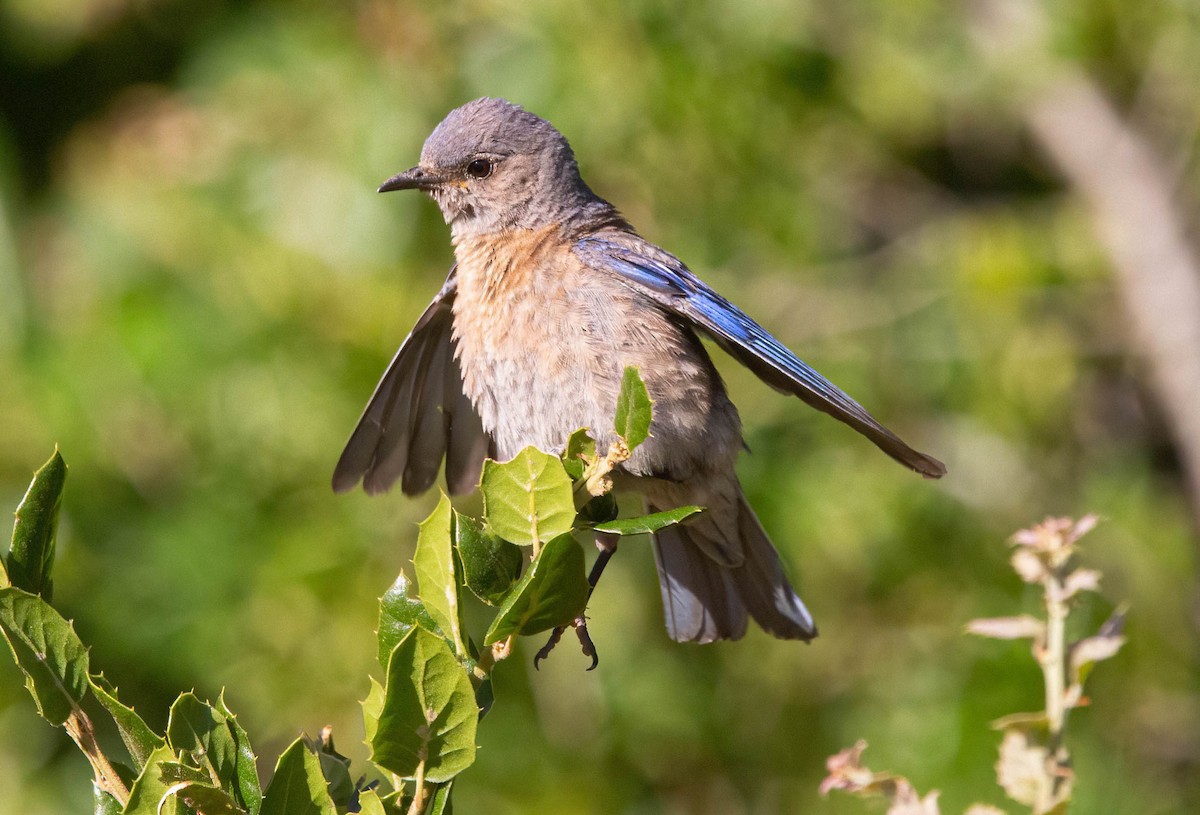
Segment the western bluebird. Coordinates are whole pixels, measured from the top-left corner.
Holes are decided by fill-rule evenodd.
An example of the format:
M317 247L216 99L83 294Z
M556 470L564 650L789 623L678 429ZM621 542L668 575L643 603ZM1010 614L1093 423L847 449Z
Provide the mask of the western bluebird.
M406 495L429 489L444 457L447 487L452 494L473 490L485 455L507 460L528 445L560 451L572 431L588 426L606 450L624 368L637 366L655 405L650 437L621 468L617 487L641 493L651 512L692 504L708 509L692 522L656 532L654 545L668 632L677 642L737 639L745 633L748 616L777 638L809 640L817 634L811 616L786 577L779 558L742 491L733 465L743 444L738 413L698 336L703 332L767 383L852 426L891 457L931 479L946 473L942 463L909 447L848 396L790 352L768 332L691 273L680 260L639 236L617 210L583 183L569 143L550 123L502 99L480 98L450 112L425 142L418 166L390 178L378 190L420 189L432 195L450 228L457 264L386 370L336 466L332 487L345 492L361 480L368 494L386 490L399 478Z

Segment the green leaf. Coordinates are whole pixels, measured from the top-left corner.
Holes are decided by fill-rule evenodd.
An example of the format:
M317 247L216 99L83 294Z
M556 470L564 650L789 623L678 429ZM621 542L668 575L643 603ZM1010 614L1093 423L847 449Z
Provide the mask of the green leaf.
M384 687L373 677L369 677L370 689L366 698L360 703L363 710L364 720L365 742L369 745L372 741L377 731L379 717L383 707L385 694Z
M93 782L93 815L119 815L122 811L122 807L119 801L109 793L103 790L100 786Z
M479 710L479 718L482 719L490 710L494 702L494 688L490 675L480 680L475 692L476 703Z
M601 495L589 498L579 510L579 520L584 524L593 524L606 523L616 519L619 512L618 502L613 492L607 492Z
M309 745L315 752L319 760L322 773L327 783L328 792L336 807L341 811L346 809L354 796L355 785L350 773L350 759L337 752L333 743L332 728L328 726L323 728L318 739L310 740Z
M571 529L575 516L572 482L559 458L528 446L509 462L498 463L489 459L484 462L481 485L487 522L493 532L511 543L526 546L547 541Z
M444 640L415 627L397 646L389 663L384 702L378 720L378 726L370 741L373 762L400 777L413 778L424 761L426 780L433 782L447 781L475 761L475 738L479 713L469 677Z
M233 791L236 799L251 815L257 815L261 807L262 795L260 782L257 770L256 757L251 747L247 733L241 726L236 717L229 709L224 700L223 690L215 707L224 718L235 745L235 782Z
M298 738L281 755L276 766L274 775L264 794L260 815L336 815L336 808L329 795L318 757L306 745L303 738Z
M228 792L214 785L201 783L189 782L178 786L174 791L175 798L182 801L195 811L204 815L245 815L245 812L234 800Z
M567 445L561 458L566 471L573 481L577 481L581 479L589 463L595 461L597 457L595 440L591 436L587 428L582 428L573 432L568 439Z
M53 456L36 473L16 513L11 548L6 560L6 569L10 584L33 594L40 594L50 601L52 590L51 572L54 558L56 532L67 468L56 446Z
M159 763L160 772L159 777L166 785L172 786L182 783L206 784L209 779L207 772L195 767L176 760L164 760Z
M133 709L122 704L117 697L117 689L101 674L93 675L89 673L88 680L93 694L114 720L119 733L135 764L136 769L140 772L151 754L165 744L165 740L153 731Z
M0 626L16 661L26 678L26 685L34 699L40 714L54 725L61 725L83 700L88 688L88 653L69 622L40 597L14 587L0 588Z
M630 366L625 368L614 420L614 425L617 433L625 442L631 452L648 438L652 415L652 401L636 367Z
M460 656L466 654L460 618L459 585L452 542L453 532L453 513L449 499L442 493L438 504L429 517L420 524L418 539L413 561L421 599L429 614L444 634L448 636Z
M170 709L167 730L167 737L169 745L195 766L203 771L214 785L231 790L238 781L237 746L225 716L211 705L201 701L190 691L179 696Z
M381 800L375 790L371 789L366 789L359 792L359 806L361 815L388 815Z
M655 532L665 527L677 524L690 517L702 511L702 507L692 506L685 506L671 510L638 517L620 519L598 524L593 528L597 531L613 533L624 536L651 533Z
M391 653L395 646L408 632L414 626L419 626L431 633L441 636L442 632L422 603L414 597L410 596L410 583L405 573L401 571L393 585L380 599L379 625L377 634L380 665L386 670Z
M159 804L167 793L171 783L163 779L163 764L174 762L175 756L172 750L164 745L151 753L148 757L141 773L130 789L130 796L123 811L124 815L182 815L183 809L172 795L159 809Z
M433 789L431 797L425 808L424 815L452 815L452 809L450 801L450 797L453 781L448 781L438 785Z
M514 634L524 635L536 633L569 623L584 611L590 590L586 575L582 547L568 534L563 534L546 544L507 599L487 632L484 643L490 645Z
M524 557L520 548L488 532L474 519L455 512L455 544L463 569L465 584L480 599L492 605L497 605L511 588L518 578Z

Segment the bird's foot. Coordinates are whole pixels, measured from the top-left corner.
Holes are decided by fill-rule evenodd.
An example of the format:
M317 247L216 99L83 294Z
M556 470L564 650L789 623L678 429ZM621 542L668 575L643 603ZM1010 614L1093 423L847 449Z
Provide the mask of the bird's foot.
M590 671L596 668L598 664L598 654L588 631L585 617L580 614L570 625L575 631L580 643L583 654L591 658L593 663L586 669ZM540 661L548 657L550 653L559 642L567 626L559 626L554 629L546 643L537 653L534 658L534 667L538 670Z

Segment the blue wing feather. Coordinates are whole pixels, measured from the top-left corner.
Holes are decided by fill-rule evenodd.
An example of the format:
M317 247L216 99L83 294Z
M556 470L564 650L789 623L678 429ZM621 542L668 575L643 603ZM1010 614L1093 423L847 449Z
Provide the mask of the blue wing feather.
M945 474L945 467L940 461L914 450L888 430L852 398L796 356L760 325L693 274L682 262L631 234L623 233L611 239L597 236L580 239L575 246L576 255L591 268L614 275L625 284L647 296L664 309L686 320L715 339L721 347L748 367L768 384L784 392L793 393L812 406L837 418L865 435L890 456L928 477L936 478Z

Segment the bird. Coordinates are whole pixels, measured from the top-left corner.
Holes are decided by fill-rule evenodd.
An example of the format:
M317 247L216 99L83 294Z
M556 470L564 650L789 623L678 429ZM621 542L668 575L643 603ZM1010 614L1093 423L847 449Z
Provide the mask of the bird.
M734 466L744 446L740 417L703 343L705 335L770 386L846 423L895 460L930 479L946 473L943 463L912 448L671 254L639 235L621 213L584 183L569 142L550 122L504 99L483 97L450 111L427 137L417 165L387 179L378 191L419 190L433 198L448 225L456 263L382 376L336 466L331 485L339 493L361 484L369 495L387 491L398 480L405 495L420 494L432 486L444 459L446 488L454 496L476 488L485 456L505 461L529 446L560 453L573 430L590 427L601 450L614 440L613 418L625 368L637 367L654 405L650 436L617 471L617 489L640 494L651 513L694 504L707 510L686 523L661 529L652 536L667 631L675 641L704 643L742 638L752 618L764 631L781 639L809 641L818 634L812 616L788 579L782 560L745 497Z

